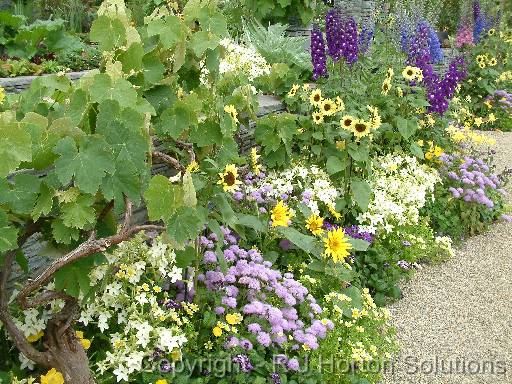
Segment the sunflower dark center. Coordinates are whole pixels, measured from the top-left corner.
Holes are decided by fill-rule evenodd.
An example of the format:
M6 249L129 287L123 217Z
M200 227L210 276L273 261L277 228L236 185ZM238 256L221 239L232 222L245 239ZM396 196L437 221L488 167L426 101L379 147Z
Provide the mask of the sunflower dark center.
M413 75L413 71L412 70L408 70L407 73L407 75L412 76Z
M235 175L231 172L227 172L224 176L224 183L229 186L230 186L234 185L236 180Z
M361 132L360 133L365 131L366 129L366 125L364 124L359 123L355 125L355 128L357 132Z
M329 104L325 104L324 106L324 110L327 111L331 110L331 105Z
M319 94L315 94L314 99L315 103L316 102L320 101L320 95Z
M348 127L352 124L352 120L351 119L347 119L344 121L344 125L347 127Z

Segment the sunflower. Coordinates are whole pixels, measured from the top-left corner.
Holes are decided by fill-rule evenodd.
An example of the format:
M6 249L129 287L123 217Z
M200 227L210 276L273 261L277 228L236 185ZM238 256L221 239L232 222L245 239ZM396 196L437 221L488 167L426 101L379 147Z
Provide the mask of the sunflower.
M394 71L393 68L388 68L386 77L391 80L394 75Z
M496 66L497 64L497 59L493 57L492 59L491 57L490 61L489 59L487 63L489 66Z
M396 88L397 94L399 97L403 97L404 95L403 91L401 87L398 87Z
M377 107L367 106L367 108L372 114L371 123L371 127L369 127L373 130L377 130L382 124L382 120L380 115L379 114L378 109Z
M223 186L224 191L229 192L233 192L237 191L242 183L238 178L238 172L236 166L233 164L228 164L225 168L224 172L220 173L219 174L220 179L217 184L219 184Z
M382 87L382 94L387 95L388 95L389 91L391 88L391 82L389 78L388 78L383 82Z
M404 78L408 81L412 81L415 79L417 72L417 68L411 66L407 66L403 71L402 74Z
M483 69L486 67L486 66L485 62L480 62L479 65L480 68Z
M227 105L224 107L224 111L229 114L235 123L238 123L237 115L237 111L235 107L232 105Z
M491 36L493 36L495 34L496 30L493 28L492 28L488 31L488 35Z
M279 200L277 204L273 209L271 215L272 227L276 227L279 226L288 227L292 215L289 208L282 200Z
M320 89L316 89L312 91L309 98L311 105L319 107L321 106L322 98L322 94Z
M370 123L363 120L357 120L354 124L352 131L353 131L355 137L359 139L370 134L371 123L370 125Z
M326 116L330 116L336 113L337 108L336 104L330 99L328 98L322 100L320 108L321 112Z
M343 111L345 110L345 106L343 101L338 95L335 100L336 107L337 111Z
M356 121L357 120L353 117L349 115L347 115L343 117L340 123L342 127L343 128L347 130L352 130Z
M313 120L315 124L320 124L324 122L324 115L320 112L314 112L312 115Z
M350 255L349 250L353 247L347 240L342 228L338 228L331 231L329 231L326 238L324 238L324 255L332 258L334 262L342 262Z
M322 218L315 214L313 214L307 219L306 223L306 227L309 231L315 235L321 235L323 232L323 218Z
M476 59L477 63L485 62L485 56L483 55L479 55L475 57L477 58Z

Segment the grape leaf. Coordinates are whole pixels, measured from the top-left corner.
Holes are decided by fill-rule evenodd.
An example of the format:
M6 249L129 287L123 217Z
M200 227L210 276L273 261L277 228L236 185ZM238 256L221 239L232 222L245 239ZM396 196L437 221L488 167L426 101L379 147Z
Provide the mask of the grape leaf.
M31 214L34 221L37 221L41 216L49 214L52 208L53 204L53 198L55 195L55 191L49 188L45 183L41 183L40 194L37 199L36 203L33 209Z
M53 220L51 226L52 228L52 233L55 240L58 243L69 245L73 241L78 240L80 234L79 229L67 227L61 219Z
M147 206L149 219L153 221L160 220L168 220L173 213L180 207L183 205L183 190L180 186L174 185L165 177L161 175L155 175L150 182L148 188L144 194L144 196Z
M0 177L5 177L19 166L22 161L32 161L32 142L30 134L24 123L12 121L12 122L5 121L4 116L0 115Z
M66 227L83 229L87 226L95 223L96 219L95 211L93 207L94 201L94 197L89 195L81 195L73 202L64 204L61 206L62 212L62 221Z
M167 233L174 238L177 243L181 244L188 240L196 238L202 229L206 221L207 213L208 213L206 209L202 207L193 208L189 207L181 207L176 212L166 223L167 225Z
M0 210L0 252L3 252L15 249L17 248L17 243L18 229L10 225L7 215L4 210Z
M101 51L111 51L116 47L124 45L126 42L126 29L122 22L118 19L108 17L104 15L100 15L93 23L91 27L90 36L91 41L98 43Z
M106 143L104 139L96 136L89 136L83 138L80 143L80 149L78 150L74 141L68 137L61 139L55 147L54 152L60 156L55 163L55 168L59 181L64 185L69 184L74 176L76 185L81 190L86 193L92 194L96 193L103 179L107 173L113 174L114 170L114 160L111 147Z

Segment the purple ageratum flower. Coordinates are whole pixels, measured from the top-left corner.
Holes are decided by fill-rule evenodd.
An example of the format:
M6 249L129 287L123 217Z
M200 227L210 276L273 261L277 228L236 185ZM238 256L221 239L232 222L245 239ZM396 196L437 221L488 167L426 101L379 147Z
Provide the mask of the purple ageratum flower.
M412 244L408 241L402 241L402 244L406 247L410 247L411 245Z
M217 262L217 255L212 251L206 251L203 256L203 263L208 264L218 263Z
M232 361L238 365L240 369L240 371L244 373L248 373L252 371L253 370L253 366L248 356L243 354L238 354L232 358Z
M259 332L256 338L257 342L261 345L265 347L269 347L271 343L272 342L269 334L265 332Z
M327 77L327 58L325 45L324 38L323 34L318 25L315 25L311 33L311 53L313 69L313 79L317 80L321 77Z
M346 227L344 228L344 232L346 235L351 237L355 239L361 239L370 243L372 243L374 239L374 236L370 233L365 231L361 231L360 228L356 225L351 225L353 226Z
M259 333L261 331L261 327L260 324L256 323L252 323L247 326L249 332L255 334Z
M279 373L275 372L274 372L270 374L270 378L273 382L275 384L282 384L282 382Z
M410 263L404 260L401 260L397 262L397 266L405 270L409 270L411 267Z
M253 345L250 341L246 339L242 339L239 344L241 348L245 349L246 350L251 350L253 349Z
M298 371L300 367L299 362L296 358L291 358L293 359L289 359L286 366L287 366L287 369L291 371Z

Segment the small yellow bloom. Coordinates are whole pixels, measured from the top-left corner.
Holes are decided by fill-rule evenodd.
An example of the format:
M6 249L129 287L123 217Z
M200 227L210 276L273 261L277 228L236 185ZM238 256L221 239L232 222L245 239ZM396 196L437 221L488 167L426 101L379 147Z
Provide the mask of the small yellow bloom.
M156 381L155 384L168 384L167 380L164 379L160 379Z
M403 97L404 95L403 91L401 87L397 87L396 90L397 90L397 94L399 97Z
M434 155L433 152L427 152L425 155L425 159L430 160L432 160Z
M0 86L0 104L2 104L5 99L5 93L4 88Z
M486 66L485 62L481 62L478 64L481 69L484 69Z
M287 96L290 97L290 98L295 96L297 92L300 88L301 87L297 84L293 84L293 85L289 92Z
M341 151L346 149L346 141L344 140L340 140L342 141L336 141L336 148Z
M226 316L226 320L228 324L232 325L236 325L241 323L243 319L243 317L241 314L237 313L233 314L227 314Z
M437 157L441 156L444 152L444 151L441 147L437 146L435 146L434 149L434 155Z
M292 216L289 207L280 199L274 208L273 208L271 216L272 223L272 227L282 226L287 227L289 226L289 222Z
M389 92L391 88L391 82L389 78L387 78L382 84L382 94L387 95L388 95Z
M476 117L474 120L474 124L478 127L480 127L483 123L483 119L480 117Z
M394 76L394 72L393 68L389 67L391 68L388 68L387 73L387 75L386 75L388 79L390 79Z
M493 113L490 113L487 120L489 121L487 122L494 123L497 119Z
M424 141L422 140L418 140L417 143L420 147L423 147L424 145Z
M490 28L492 29L489 29L488 34L489 36L493 36L495 34L496 30L494 28Z
M332 205L328 205L328 209L330 214L337 220L339 220L341 218L341 214L340 213L336 211L335 207Z
M45 375L41 375L41 384L64 384L64 378L62 374L54 368L51 368Z
M487 63L489 66L496 66L497 64L497 59L493 57L492 59L491 57L490 61L489 59Z
M80 339L80 342L82 346L85 349L83 350L87 350L89 349L91 345L91 341L88 339L82 339L84 338Z
M221 328L217 326L218 327L214 327L212 332L215 337L219 337L221 336L223 332Z
M199 166L197 162L195 161L193 161L187 166L186 171L186 172L193 173L197 172L199 170Z
M141 287L143 291L144 290L146 292L150 291L149 290L149 285L147 283L143 283Z
M335 100L336 108L339 113L339 111L343 111L345 110L345 106L343 101L338 95Z
M315 214L313 214L307 219L306 223L306 227L309 231L315 235L321 235L323 232L323 222L324 222L323 218L322 218Z
M44 336L44 332L43 331L39 331L37 334L31 335L26 338L29 343L33 343L39 340Z
M356 328L355 328L357 332L362 333L364 333L365 330L364 327L360 326L356 326Z
M234 105L227 105L224 107L224 111L229 114L234 122L237 123L239 121L237 117L238 113Z
M158 293L162 292L162 288L159 286L155 286L154 285L153 290L155 293Z

